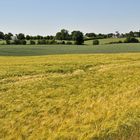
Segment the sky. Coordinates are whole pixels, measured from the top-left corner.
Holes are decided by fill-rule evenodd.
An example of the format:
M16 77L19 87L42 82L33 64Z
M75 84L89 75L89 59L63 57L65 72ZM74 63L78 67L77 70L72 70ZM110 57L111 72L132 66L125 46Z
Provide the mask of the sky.
M122 32L136 31L140 30L140 0L0 0L0 30L6 33L10 32L14 33L23 33L33 35L53 35L62 29L66 29L70 31L70 32L74 30L79 30L85 33L93 32L98 33L109 33L117 31Z

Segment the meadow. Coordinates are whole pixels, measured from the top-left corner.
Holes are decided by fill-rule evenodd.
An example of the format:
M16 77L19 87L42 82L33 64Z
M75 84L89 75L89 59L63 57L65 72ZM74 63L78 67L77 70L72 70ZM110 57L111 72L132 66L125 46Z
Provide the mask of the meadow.
M74 45L0 45L0 56L32 56L49 55L66 54L80 54L105 53L133 53L140 52L140 43L133 43L125 44L121 43L123 44L118 44L100 45L95 46L91 45L82 45L78 46Z
M139 140L140 134L140 57L140 53L107 54L85 54L53 55L45 56L48 52L47 51L47 47L41 47L42 51L37 53L38 48L37 46L35 51L28 46L30 48L22 47L18 50L15 46L8 47L7 51L0 45L0 55L12 55L10 56L1 56L0 59L0 140L78 140ZM56 52L56 47L52 46L51 50ZM137 45L131 45L135 48L139 49ZM84 49L79 47L80 53ZM20 53L20 56L11 56ZM75 48L69 52L75 51L77 52ZM34 56L40 54L44 56ZM92 52L93 47L88 53ZM26 55L31 55L32 52L32 56L23 56Z
M100 45L110 44L108 43L112 42L116 42L120 41L125 42L123 41L127 38L108 38L106 39L99 39ZM85 44L92 45L93 41L94 40L89 40L84 42L87 43Z
M108 44L112 42L117 42L121 41L124 42L126 38L109 38L105 39L99 39L100 45L104 45ZM93 41L94 40L89 40L84 42L86 43L84 44L88 45L92 45ZM140 42L140 38L136 38L139 40Z

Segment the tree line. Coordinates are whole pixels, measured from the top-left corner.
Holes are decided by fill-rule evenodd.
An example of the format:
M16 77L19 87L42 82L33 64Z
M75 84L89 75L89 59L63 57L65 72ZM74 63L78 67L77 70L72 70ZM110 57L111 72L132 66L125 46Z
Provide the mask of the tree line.
M137 41L136 37L140 37L140 31L136 32L131 31L128 33L119 33L118 31L115 33L104 34L98 33L100 34L92 33L86 33L85 35L80 31L72 31L70 34L68 30L64 29L63 29L59 32L57 32L55 36L50 35L44 36L38 35L36 36L26 35L22 33L17 34L15 35L11 33L6 34L2 32L0 32L0 40L5 40L6 42L6 44L21 44L26 45L27 43L32 45L37 44L65 44L72 45L70 44L80 45L84 44L84 41L89 40L93 40L93 44L96 45L100 44L98 39L115 38L127 38L124 42L118 41L120 42L113 42L115 43L138 42L138 39Z
M117 31L114 33L103 34L99 33L100 34L93 33L86 33L85 36L87 39L87 40L90 39L99 39L114 38L121 38L136 37L140 37L140 31L136 32L131 31L128 33L120 33Z
M6 43L9 44L23 44L23 45L27 44L27 41L31 43L29 44L66 44L71 45L69 44L82 45L84 42L84 34L80 31L73 31L70 35L69 32L67 30L63 29L59 32L55 34L57 35L53 36L39 36L41 35L34 36L26 35L22 33L21 33L14 35L11 33L5 34L2 32L0 32L0 40L6 40Z

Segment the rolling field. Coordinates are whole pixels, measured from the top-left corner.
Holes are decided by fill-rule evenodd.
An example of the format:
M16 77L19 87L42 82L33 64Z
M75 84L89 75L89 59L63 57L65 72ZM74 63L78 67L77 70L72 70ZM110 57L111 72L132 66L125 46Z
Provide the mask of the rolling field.
M115 42L122 41L122 42L127 38L110 38L106 39L99 39L100 43L100 45L109 44L111 42ZM92 45L93 41L94 40L89 40L84 42L86 43L84 44Z
M36 46L32 45L0 45L0 56L37 56L44 55L69 54L84 54L101 53L128 53L140 52L140 43L135 44L131 44L131 43L129 44L124 44L106 45L98 45L100 46L86 45L77 46L75 45L34 45Z
M108 44L112 42L116 42L120 41L125 42L123 41L127 38L109 38L105 39L99 39L100 43L100 45L103 45ZM86 43L84 44L88 45L92 45L93 44L93 40L89 40L84 42ZM136 38L139 40L140 42L140 38Z
M41 48L37 47L34 51L30 45L28 49L22 46L19 50L17 47L7 47L7 50L0 46L0 55L14 55L18 53L21 57L16 56L12 57L4 56L0 56L0 140L80 140L139 140L140 134L140 53L116 54L108 54L64 55L34 56L35 55L56 54L57 50L55 46L48 51L46 46ZM71 52L68 48L67 52L64 48L62 55L65 52L73 53L73 51L76 51L76 47L71 47ZM131 48L138 51L140 48L138 44L132 44ZM86 52L91 54L93 50L98 52L99 51L96 47ZM79 47L80 53L86 48L84 47ZM104 52L106 47L108 48L111 46L104 46ZM32 55L32 56L24 57L24 55ZM126 49L127 50L129 46L125 45Z

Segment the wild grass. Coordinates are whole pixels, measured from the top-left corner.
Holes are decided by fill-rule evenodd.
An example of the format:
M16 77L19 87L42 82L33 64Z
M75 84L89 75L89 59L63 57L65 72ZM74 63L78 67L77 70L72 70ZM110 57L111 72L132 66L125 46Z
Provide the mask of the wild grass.
M0 140L47 140L80 140L78 139L91 140L139 140L140 134L140 57L140 53L135 54L109 54L87 55L67 55L23 57L0 57Z

